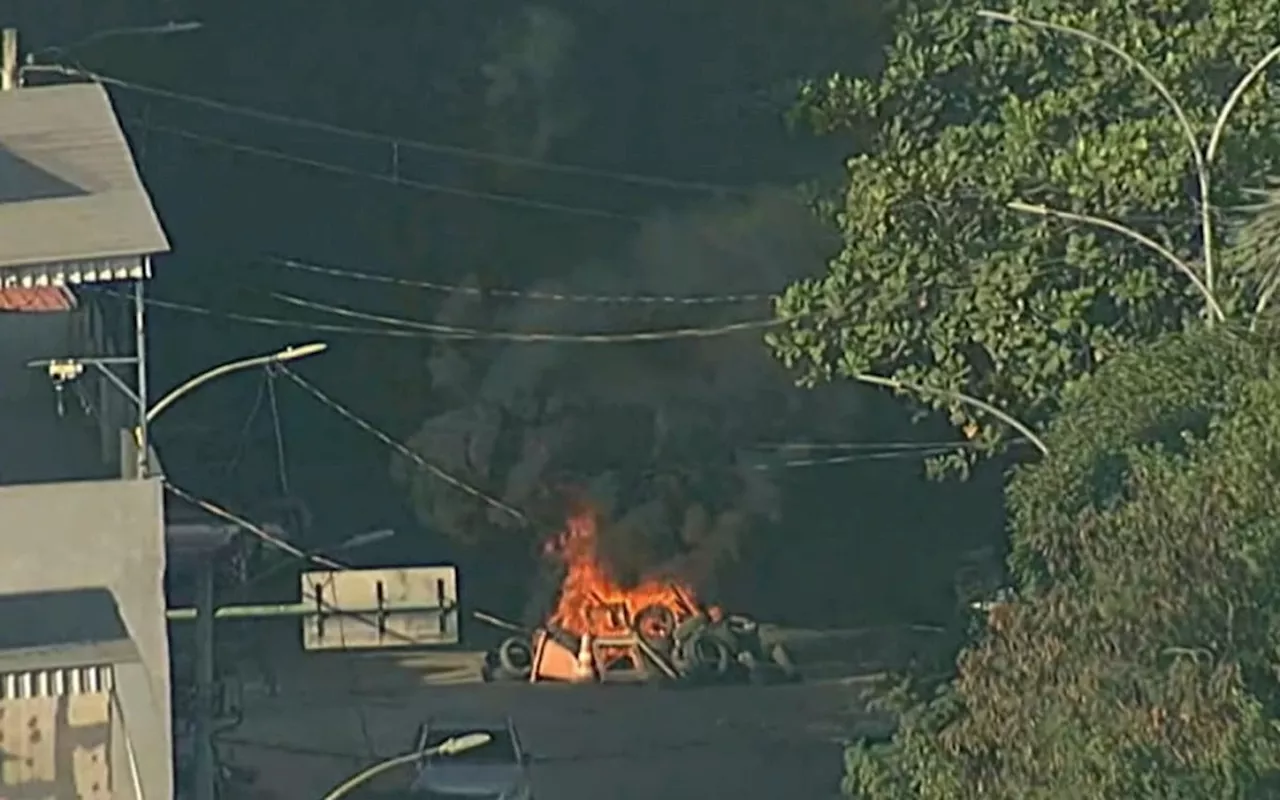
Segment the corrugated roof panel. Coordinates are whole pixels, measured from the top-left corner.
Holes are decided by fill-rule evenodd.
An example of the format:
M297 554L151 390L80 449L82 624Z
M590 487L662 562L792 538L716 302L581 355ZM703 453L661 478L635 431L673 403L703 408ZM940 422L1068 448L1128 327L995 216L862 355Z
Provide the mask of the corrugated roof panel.
M0 282L15 271L25 273L25 286L32 271L56 274L51 282L79 282L55 277L60 264L74 262L82 272L85 266L113 262L112 274L127 262L139 262L143 256L167 252L170 248L105 89L98 84L82 83L0 91Z

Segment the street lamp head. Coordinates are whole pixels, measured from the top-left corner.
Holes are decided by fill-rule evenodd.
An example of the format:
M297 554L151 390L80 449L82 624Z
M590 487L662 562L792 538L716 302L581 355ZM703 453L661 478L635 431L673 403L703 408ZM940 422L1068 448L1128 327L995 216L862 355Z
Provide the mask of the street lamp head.
M295 360L317 354L326 350L328 346L327 343L318 342L294 346L290 346L279 352L274 355L271 360L277 363Z
M485 732L475 732L450 738L436 747L437 751L440 755L451 756L486 745L493 739L492 734Z
M203 28L203 22L196 20L191 21L171 22L159 27L155 32L161 35L192 32Z

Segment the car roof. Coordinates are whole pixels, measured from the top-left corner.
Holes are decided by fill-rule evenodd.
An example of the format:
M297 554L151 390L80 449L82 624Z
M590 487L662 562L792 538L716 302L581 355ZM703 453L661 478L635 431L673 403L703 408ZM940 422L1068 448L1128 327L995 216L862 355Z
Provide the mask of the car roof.
M505 731L514 726L512 720L508 717L489 717L453 716L430 716L425 722L426 727L434 729L463 730L494 731Z

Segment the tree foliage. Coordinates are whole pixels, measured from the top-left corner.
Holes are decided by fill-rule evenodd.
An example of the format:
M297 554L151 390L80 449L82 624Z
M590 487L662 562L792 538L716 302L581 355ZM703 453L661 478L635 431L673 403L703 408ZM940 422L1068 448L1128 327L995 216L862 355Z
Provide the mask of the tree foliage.
M843 196L832 211L844 242L825 275L793 284L779 303L779 314L796 319L770 341L778 355L809 382L874 373L930 389L918 396L988 445L1000 439L998 423L955 401L958 391L985 400L1035 425L1049 418L1066 389L1106 360L1197 319L1203 308L1183 277L1150 250L1112 232L1014 212L1006 204L1017 200L1124 222L1194 263L1201 249L1191 150L1175 116L1150 83L1111 52L1068 35L988 22L977 15L982 0L910 0L901 5L882 72L872 79L835 75L805 88L798 113L820 131L851 135L865 147L848 161ZM1071 0L1023 0L1012 12L1096 33L1149 66L1181 103L1203 144L1230 88L1280 40L1280 0L1166 0L1144 4ZM1258 186L1280 159L1280 104L1262 79L1240 99L1214 166L1214 204L1225 207L1241 204L1243 187ZM1257 286L1246 259L1236 259L1216 287L1225 306L1238 309Z
M1018 470L1009 489L1013 543L1023 579L1021 599L993 617L977 643L961 655L957 679L927 701L904 694L902 726L890 745L854 747L848 752L846 790L864 798L937 800L1071 798L1257 798L1275 796L1280 759L1277 671L1280 642L1280 599L1273 576L1280 567L1280 416L1280 364L1274 334L1244 334L1221 329L1176 335L1118 358L1072 388L1046 438L1057 456Z
M1254 304L1255 313L1260 316L1271 311L1276 292L1280 289L1280 182L1273 182L1269 190L1261 192L1263 201L1251 210L1254 211L1238 230L1235 248L1240 258L1246 263L1253 274L1264 276L1260 282L1260 290Z

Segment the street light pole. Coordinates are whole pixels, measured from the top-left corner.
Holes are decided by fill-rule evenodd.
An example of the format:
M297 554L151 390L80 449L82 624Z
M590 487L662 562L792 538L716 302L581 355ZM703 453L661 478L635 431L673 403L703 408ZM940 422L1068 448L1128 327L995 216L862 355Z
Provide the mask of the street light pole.
M143 301L139 293L136 311L139 324L139 353L133 358L96 357L32 361L29 366L44 368L58 384L82 376L86 365L96 368L136 405L138 413L133 435L137 449L136 478L144 479L150 476L150 425L164 412L189 393L214 380L239 371L296 360L324 352L328 344L319 342L287 347L279 351L224 363L201 372L175 387L154 404L148 405L144 341L141 332ZM195 659L196 734L195 749L195 795L198 800L214 800L216 791L216 766L212 744L213 693L215 670L215 575L212 560L199 564L196 604ZM133 363L138 370L136 391L110 369L112 364Z
M215 656L216 651L214 617L215 603L215 571L211 559L198 566L197 615L194 646L196 666L195 683L196 717L195 744L195 800L215 800L217 779L212 737L213 700L216 669ZM189 393L210 382L226 375L248 369L291 361L318 354L327 349L327 344L318 342L289 347L277 352L232 361L216 366L194 376L177 386L151 405L147 407L145 395L138 396L139 407L146 410L139 415L139 425L134 429L138 453L138 478L148 478L150 463L149 429L152 423L165 411Z

